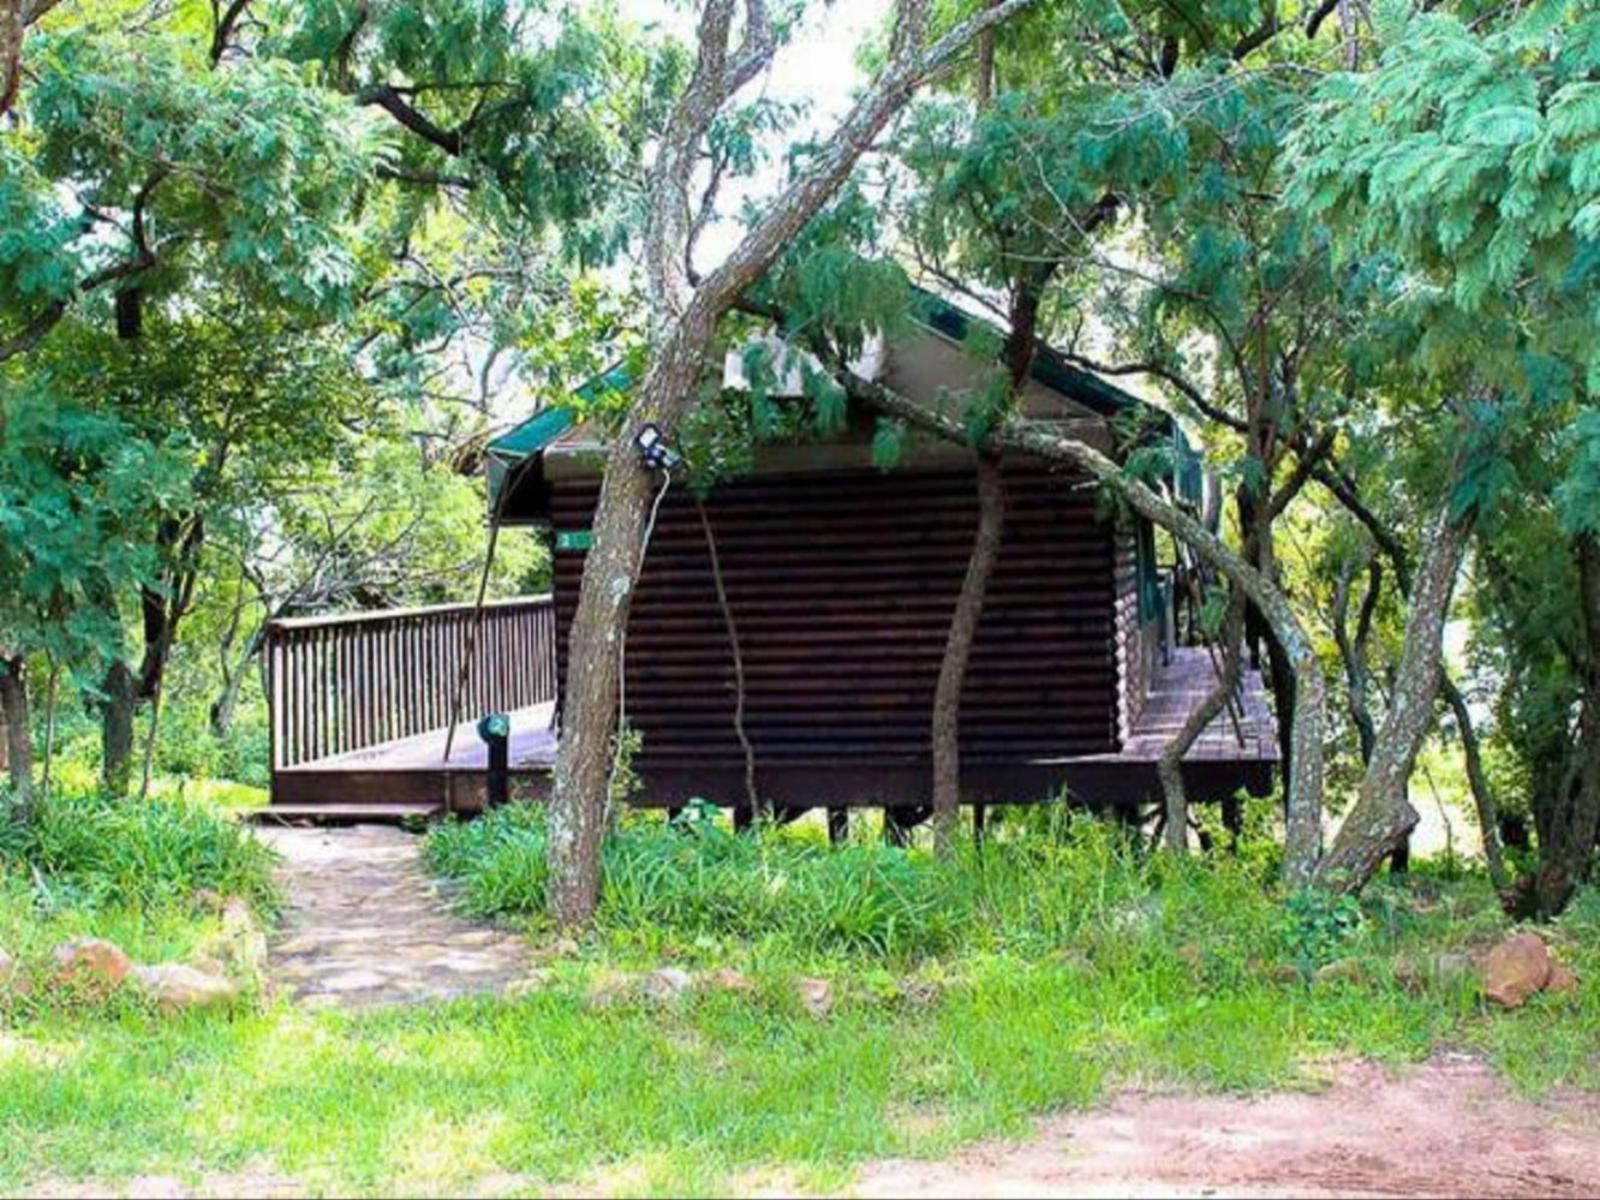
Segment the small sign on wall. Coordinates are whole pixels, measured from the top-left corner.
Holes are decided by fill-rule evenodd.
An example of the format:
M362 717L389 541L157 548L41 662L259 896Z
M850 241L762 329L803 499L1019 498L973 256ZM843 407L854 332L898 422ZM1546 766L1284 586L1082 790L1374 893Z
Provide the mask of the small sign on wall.
M557 531L555 539L555 549L559 551L586 551L592 547L592 530L579 530Z

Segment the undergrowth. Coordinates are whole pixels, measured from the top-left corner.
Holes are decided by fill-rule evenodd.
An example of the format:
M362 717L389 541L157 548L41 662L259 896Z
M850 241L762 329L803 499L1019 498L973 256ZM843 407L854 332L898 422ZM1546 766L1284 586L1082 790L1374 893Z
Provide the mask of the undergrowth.
M692 808L672 823L651 816L631 816L606 842L598 926L611 942L651 955L868 960L902 966L930 958L1007 954L1030 960L1057 953L1136 968L1138 957L1184 951L1215 982L1239 979L1269 963L1291 963L1308 974L1336 957L1360 952L1370 934L1383 932L1351 904L1310 893L1284 899L1275 889L1269 864L1249 853L1186 860L1149 852L1134 834L1115 824L1058 808L1048 817L1001 824L982 844L961 843L945 858L864 838L832 847L818 828L769 826L736 835L705 810ZM545 832L541 810L514 805L473 822L443 826L430 837L425 860L435 872L459 884L461 905L475 915L540 920L546 900Z
M0 872L23 875L34 888L37 902L47 909L124 907L138 909L181 903L201 889L247 899L258 909L271 910L277 901L271 878L273 854L244 828L204 804L178 795L152 796L144 800L113 797L97 790L73 791L58 789L37 804L33 819L25 823L0 821Z

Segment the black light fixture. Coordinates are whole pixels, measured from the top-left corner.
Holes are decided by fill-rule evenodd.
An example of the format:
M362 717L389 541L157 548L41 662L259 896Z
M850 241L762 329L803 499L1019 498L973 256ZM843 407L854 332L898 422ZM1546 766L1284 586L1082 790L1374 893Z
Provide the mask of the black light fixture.
M640 428L635 438L635 444L640 452L642 460L647 467L659 470L670 470L681 464L682 456L667 444L658 426L653 423L647 423Z

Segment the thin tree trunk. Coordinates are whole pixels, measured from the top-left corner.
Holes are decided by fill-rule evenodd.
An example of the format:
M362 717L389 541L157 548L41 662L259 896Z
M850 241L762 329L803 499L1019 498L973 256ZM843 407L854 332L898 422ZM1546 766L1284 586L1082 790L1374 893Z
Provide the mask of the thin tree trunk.
M639 429L651 421L670 439L679 415L695 391L712 331L710 317L693 307L660 348L646 375L634 411L611 447L592 524L592 539L582 574L578 603L570 632L562 720L548 814L549 902L552 915L562 925L585 924L593 914L600 887L600 847L604 832L611 758L610 743L618 719L621 654L636 581L643 557L653 474L642 465L635 442Z
M1157 762L1157 774L1162 788L1165 808L1164 844L1169 851L1184 855L1188 848L1188 802L1182 775L1182 760L1197 739L1230 702L1239 687L1243 663L1242 628L1246 606L1243 591L1233 589L1223 627L1221 670L1213 687L1190 714L1177 734L1165 745Z
M125 662L118 658L109 666L101 686L103 695L100 701L102 732L102 785L111 796L127 796L131 781L131 765L135 739L134 720L137 704L137 681Z
M47 681L43 758L40 788L48 797L51 784L55 744L57 705L61 667L60 663L52 654Z
M237 704L251 665L256 659L265 640L266 623L262 623L247 640L245 650L236 665L225 663L223 685L208 711L208 720L213 737L225 739L231 731L237 708Z
M1372 560L1367 566L1367 583L1357 620L1355 639L1350 638L1348 623L1350 572L1342 572L1336 587L1333 616L1334 636L1346 674L1347 706L1351 721L1357 732L1360 757L1364 768L1370 761L1375 747L1377 730L1370 709L1370 674L1368 650L1373 619L1381 590L1382 572L1377 560Z
M31 720L27 690L24 658L19 654L0 660L0 732L4 732L3 756L13 792L12 817L24 822L30 818L33 798L33 753L31 735Z
M1317 882L1340 891L1359 891L1416 824L1419 816L1409 802L1408 789L1417 754L1433 720L1441 670L1442 636L1455 581L1472 523L1471 517L1452 517L1447 506L1439 513L1427 535L1423 556L1411 589L1409 613L1400 664L1390 702L1354 806L1317 871Z
M1494 797L1492 785L1482 762L1481 748L1469 707L1464 696L1445 668L1441 665L1440 690L1455 718L1462 747L1470 787L1474 800L1488 875L1496 891L1503 894L1510 888L1510 880L1505 867L1499 831L1498 807Z
M148 799L153 773L153 763L162 711L162 695L159 688L151 699L150 710L150 721L143 749L141 772L141 780L138 799L142 802Z
M978 522L967 567L950 624L933 703L931 729L933 761L933 823L935 846L940 853L946 852L953 841L959 815L960 793L960 765L959 734L961 695L989 581L999 551L1004 525L1005 491L999 460L990 454L979 454L976 472Z
M746 802L752 814L765 815L757 784L756 755L745 726L745 715L747 695L742 650L735 619L726 589L715 537L704 502L697 497L695 501L706 539L713 581L728 636L734 674L735 704L733 718L734 730L744 758Z
M1575 888L1590 875L1600 831L1600 538L1585 533L1578 538L1575 547L1579 578L1579 601L1585 640L1585 653L1582 706L1571 764L1558 793L1551 820L1546 823L1548 835L1540 838L1540 867L1534 886L1539 915L1546 917L1557 915L1567 904Z

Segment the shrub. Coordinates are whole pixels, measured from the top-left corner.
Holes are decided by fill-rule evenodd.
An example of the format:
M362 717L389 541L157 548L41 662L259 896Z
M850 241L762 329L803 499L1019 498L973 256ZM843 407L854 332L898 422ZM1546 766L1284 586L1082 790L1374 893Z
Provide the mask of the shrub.
M59 789L38 806L36 818L26 825L0 824L0 862L42 879L55 905L154 907L184 899L201 888L246 898L258 907L273 908L276 898L271 879L274 854L234 822L180 796L142 800L113 798L96 791L69 792Z

